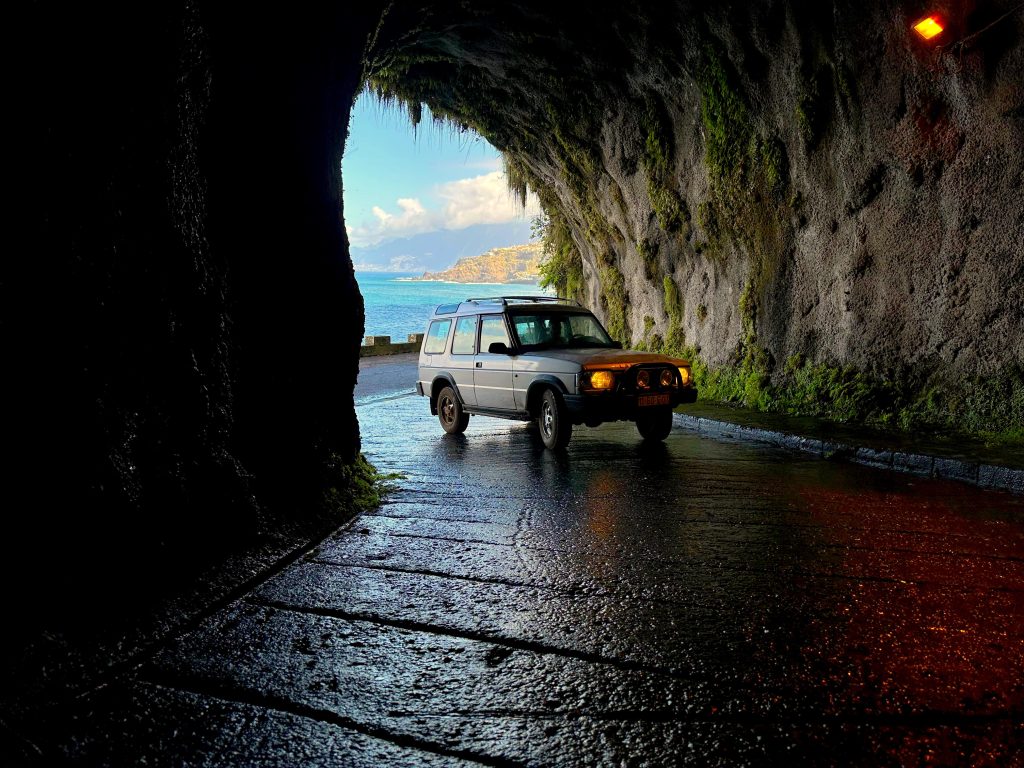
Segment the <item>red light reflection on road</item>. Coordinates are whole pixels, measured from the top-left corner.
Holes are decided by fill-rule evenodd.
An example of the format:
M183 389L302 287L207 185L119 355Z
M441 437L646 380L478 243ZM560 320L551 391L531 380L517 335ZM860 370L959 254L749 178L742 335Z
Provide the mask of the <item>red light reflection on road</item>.
M984 733L971 764L998 764L1021 754L1010 743L1022 739L1016 728L1024 712L1024 518L1019 517L1019 500L948 483L926 483L929 495L857 489L803 488L802 500L814 519L821 523L826 548L838 550L827 568L835 568L837 606L823 607L821 623L812 620L803 654L812 666L830 678L829 688L839 692L831 704L832 714L854 711L872 715L920 718L923 723L981 724ZM956 727L919 729L916 736L906 736L886 749L904 764L961 762ZM1010 514L989 514L977 508L985 503L1010 509Z

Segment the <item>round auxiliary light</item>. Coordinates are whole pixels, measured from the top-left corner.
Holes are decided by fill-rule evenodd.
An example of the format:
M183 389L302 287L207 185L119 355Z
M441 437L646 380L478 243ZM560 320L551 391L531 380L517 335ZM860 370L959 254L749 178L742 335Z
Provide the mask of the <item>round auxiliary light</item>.
M672 386L673 380L673 376L672 371L668 369L663 369L660 375L660 385L664 388L668 388Z
M640 370L637 374L637 386L642 389L646 389L650 387L650 372L646 370Z

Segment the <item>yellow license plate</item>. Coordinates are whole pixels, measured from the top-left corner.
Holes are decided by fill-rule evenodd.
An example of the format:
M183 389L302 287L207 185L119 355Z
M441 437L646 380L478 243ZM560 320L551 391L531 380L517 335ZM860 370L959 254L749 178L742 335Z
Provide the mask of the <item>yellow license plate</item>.
M638 397L638 406L642 407L649 406L670 405L670 394L654 394L652 395L646 395Z

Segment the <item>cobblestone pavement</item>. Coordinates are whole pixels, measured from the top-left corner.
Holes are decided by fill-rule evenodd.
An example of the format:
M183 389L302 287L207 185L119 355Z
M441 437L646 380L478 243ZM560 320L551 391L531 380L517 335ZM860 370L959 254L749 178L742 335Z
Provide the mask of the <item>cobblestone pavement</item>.
M1024 500L1007 495L675 430L664 445L646 446L630 424L578 429L565 453L546 452L528 426L474 416L464 437L444 436L422 397L376 392L358 406L366 454L382 471L403 473L388 502L330 537L311 554L159 651L122 680L91 697L63 741L68 758L87 764L222 765L741 765L1021 765L1024 706Z

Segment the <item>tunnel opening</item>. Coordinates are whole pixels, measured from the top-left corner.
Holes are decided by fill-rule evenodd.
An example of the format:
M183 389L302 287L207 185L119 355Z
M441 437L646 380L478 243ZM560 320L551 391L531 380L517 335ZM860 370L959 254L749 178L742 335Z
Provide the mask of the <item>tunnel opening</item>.
M478 295L501 293L501 281L527 279L516 270L535 268L541 249L532 240L531 218L540 212L533 199L524 204L509 192L499 152L473 130L433 116L427 106L415 105L407 109L367 88L357 98L349 125L342 167L346 227L351 257L364 302L364 336L372 343L360 352L369 355L412 350L411 336L422 333L436 306ZM408 389L408 381L397 387Z

